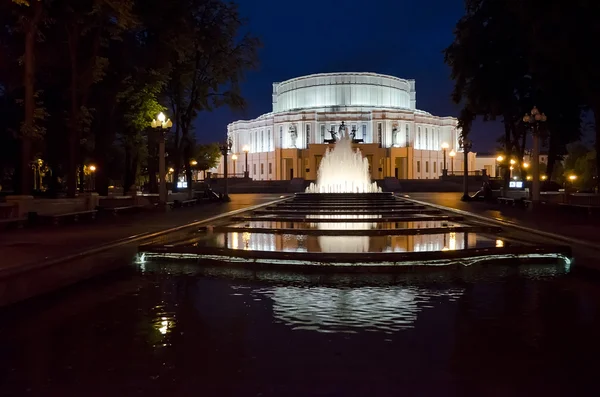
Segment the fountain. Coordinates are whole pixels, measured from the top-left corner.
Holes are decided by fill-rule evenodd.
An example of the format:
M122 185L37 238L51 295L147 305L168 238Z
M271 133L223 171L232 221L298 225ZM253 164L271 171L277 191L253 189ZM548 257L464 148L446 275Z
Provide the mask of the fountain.
M333 149L328 149L321 162L317 175L317 184L313 183L306 189L306 193L379 193L383 190L377 186L376 182L371 182L368 159L362 157L359 150L353 150L352 145L352 138L344 128L340 127L340 138L336 143Z

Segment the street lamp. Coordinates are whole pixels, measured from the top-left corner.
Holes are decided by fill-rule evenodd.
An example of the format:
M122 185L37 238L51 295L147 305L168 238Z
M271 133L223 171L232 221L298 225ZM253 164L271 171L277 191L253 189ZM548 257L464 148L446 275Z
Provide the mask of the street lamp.
M245 165L244 178L248 179L249 178L248 161L248 153L250 149L248 145L244 145L242 149L242 150L245 154Z
M95 165L90 165L88 168L90 172L90 190L93 191L95 190L95 172L97 169Z
M446 154L447 150L449 147L448 143L444 142L445 143L442 143L441 147L443 151L443 170L442 174L443 176L447 176L447 169Z
M236 175L236 162L238 158L237 154L233 154L232 156L233 166L233 172L234 178Z
M219 145L221 152L223 156L224 172L224 186L223 201L232 201L228 195L228 162L227 158L228 154L231 149L233 143L230 137L228 137L225 142Z
M460 147L463 149L464 159L464 166L463 189L463 195L461 199L463 201L469 201L470 199L468 188L468 154L472 148L472 142L464 136L460 138L459 143Z
M533 140L532 161L532 172L533 176L531 196L534 205L540 202L540 175L539 168L540 146L540 123L544 122L548 119L544 113L540 113L538 109L534 106L530 113L524 115L523 122L530 125L532 129Z
M161 111L157 116L157 118L152 120L151 127L159 130L159 173L160 177L159 188L159 209L164 210L168 208L167 204L166 171L165 148L165 138L166 134L173 124L170 119L168 119Z
M451 174L454 175L454 157L456 156L456 152L453 150L451 150L449 154L449 155L451 159Z
M496 159L496 165L495 176L498 177L500 176L501 172L502 163L504 160L504 156L500 155L498 155Z

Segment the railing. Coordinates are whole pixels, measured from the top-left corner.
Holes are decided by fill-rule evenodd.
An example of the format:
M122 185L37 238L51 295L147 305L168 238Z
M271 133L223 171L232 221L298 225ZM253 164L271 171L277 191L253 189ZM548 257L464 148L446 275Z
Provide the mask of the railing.
M448 171L448 176L464 176L464 171ZM469 171L468 170L467 175L472 176L480 176L482 175L482 171L480 170L475 170L473 171Z
M16 204L10 203L0 203L0 220L4 220L8 219L17 218L18 216L18 208Z
M596 194L576 193L570 194L566 194L563 192L541 192L540 197L541 201L551 204L573 205L586 206L600 206L600 195Z

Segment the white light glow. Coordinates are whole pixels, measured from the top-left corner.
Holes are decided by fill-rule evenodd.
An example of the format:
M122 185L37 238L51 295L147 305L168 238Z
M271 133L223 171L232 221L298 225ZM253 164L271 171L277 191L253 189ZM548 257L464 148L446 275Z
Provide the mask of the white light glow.
M306 190L307 193L374 193L382 191L374 181L372 184L369 172L369 164L367 159L362 157L361 152L352 150L352 142L348 134L344 133L340 140L337 142L332 150L328 150L322 160L318 172L317 183L311 183Z

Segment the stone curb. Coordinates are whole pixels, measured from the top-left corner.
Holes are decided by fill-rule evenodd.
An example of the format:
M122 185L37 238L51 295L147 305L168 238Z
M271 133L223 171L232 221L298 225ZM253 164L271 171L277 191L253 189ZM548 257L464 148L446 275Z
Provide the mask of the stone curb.
M56 264L99 253L110 249L160 236L194 227L217 220L271 205L291 199L294 196L286 196L279 199L231 211L204 219L178 226L154 232L144 233L120 239L97 246L85 249L76 253L44 260L40 262L32 262L25 264L18 264L0 269L0 278L10 277L15 274L51 266Z

